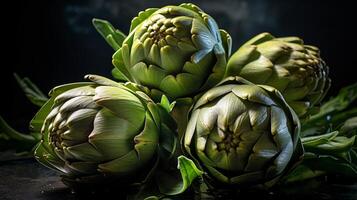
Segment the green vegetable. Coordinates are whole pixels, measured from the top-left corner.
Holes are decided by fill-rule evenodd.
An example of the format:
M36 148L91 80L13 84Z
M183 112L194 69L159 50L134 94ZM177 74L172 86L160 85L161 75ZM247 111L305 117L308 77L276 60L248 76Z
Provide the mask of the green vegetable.
M130 81L138 83L150 88L152 97L157 98L164 94L171 99L176 100L176 98L194 95L201 91L212 87L222 79L225 71L226 61L230 53L231 43L231 39L227 32L219 29L214 19L205 13L199 8L192 4L182 4L178 6L167 6L159 9L153 8L140 12L138 16L133 19L129 34L123 42L121 47L113 56L113 63L119 71L127 77Z
M353 106L357 97L357 84L355 83L341 89L337 96L331 98L326 102L321 105L320 111L302 123L302 127L301 138L305 151L304 159L300 166L287 176L284 181L286 183L300 181L313 178L324 175L327 176L339 174L337 175L347 178L357 178L357 143L356 139L357 131L357 108Z
M95 75L86 75L89 81L58 86L51 91L49 100L28 78L21 78L15 74L16 79L30 101L41 108L30 123L31 135L22 134L13 129L0 117L0 150L6 150L14 144L18 151L30 151L35 144L35 158L44 165L61 173L63 182L74 189L95 189L122 188L128 199L186 199L186 193L199 198L212 195L223 198L244 189L269 188L277 183L284 184L313 178L324 175L336 174L353 178L357 178L357 109L353 104L357 96L357 87L356 83L341 90L338 96L319 106L330 86L329 69L321 58L317 47L307 45L298 37L276 38L268 33L259 34L244 44L231 56L232 39L227 32L219 28L214 19L194 4L185 3L180 5L146 9L133 19L127 35L105 20L93 19L93 25L115 52L112 58L114 68L112 74L120 83Z
M41 107L48 99L49 98L45 95L43 93L28 77L22 78L21 78L15 73L14 72L14 76L18 84L21 88L28 99L31 103L37 106Z
M357 82L341 89L337 96L331 98L327 101L321 105L320 111L303 122L302 127L302 136L318 135L328 133L339 129L339 128L344 122L350 118L357 116L357 108L355 105L357 97Z
M36 116L33 122L33 126L37 126L42 120L42 139L35 151L35 156L38 161L49 168L57 170L63 173L63 179L65 183L74 187L93 184L100 185L103 181L127 184L141 183L146 181L158 164L159 158L166 159L172 157L175 147L175 134L171 128L175 128L175 124L168 124L170 117L164 108L156 104L147 96L143 92L134 90L124 84L120 84L99 76L90 75L86 77L93 82L77 83L59 86L52 90L50 100Z
M345 135L350 136L356 136L357 134L357 115L353 117L352 117L344 122L345 123L341 126L340 131L342 133ZM356 146L357 148L357 143Z
M298 115L301 119L318 110L318 105L328 91L331 82L328 76L328 68L325 63L320 57L319 53L319 49L313 46L304 45L303 41L297 37L292 37L276 38L268 33L263 33L256 36L247 42L234 53L228 62L226 76L240 76L256 84L262 84L274 87L280 91L288 103Z
M356 134L346 137L342 131L335 131L333 132L315 136L309 136L301 138L305 152L303 162L294 170L290 174L284 178L284 183L302 181L324 175L341 175L348 178L357 178L357 149ZM354 128L356 131L356 126Z
M217 187L231 185L259 185L269 187L273 185L275 181L300 159L302 155L302 151L299 136L300 124L297 116L291 109L277 90L269 86L259 85L255 85L239 77L228 77L214 88L208 91L199 98L192 110L183 142L184 147L187 152L200 168L206 172L205 177L208 183Z

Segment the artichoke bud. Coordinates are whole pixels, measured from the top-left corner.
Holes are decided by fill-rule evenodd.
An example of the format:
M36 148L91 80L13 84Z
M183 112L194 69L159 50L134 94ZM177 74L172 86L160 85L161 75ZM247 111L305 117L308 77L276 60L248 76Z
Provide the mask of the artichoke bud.
M276 38L268 33L263 33L256 36L247 42L239 49L232 56L229 60L227 66L226 76L240 76L256 84L262 84L272 86L280 91L288 103L298 115L301 118L309 117L316 108L326 94L330 86L330 80L328 76L328 68L324 61L320 58L319 49L313 46L305 45L301 39L297 37Z
M90 183L100 183L102 179L106 180L111 179L119 182L128 183L141 182L157 164L160 147L161 122L159 113L163 111L148 98L143 98L139 91L135 91L126 86L92 74L89 79L96 82L82 85L62 92L58 95L52 96L53 106L43 123L42 132L43 137L35 152L35 156L39 162L53 169L61 171L64 175L65 183L72 185L86 180L91 177ZM67 86L61 86L56 89L60 90ZM173 143L170 137L167 141ZM171 150L167 146L166 151ZM126 179L123 177L133 177Z
M164 93L172 99L193 95L203 89L211 87L220 81L223 77L225 69L227 56L226 52L230 47L230 38L226 32L221 32L213 18L208 15L196 6L192 4L183 4L179 6L168 6L155 10L157 11L150 10L140 14L133 22L141 21L133 29L123 43L122 48L115 53L113 57L113 63L123 63L135 82ZM225 38L228 42L222 43L221 34L224 34Z
M241 186L271 183L275 181L300 159L301 155L301 146L298 135L300 130L300 126L298 118L285 101L279 92L272 87L255 85L239 77L228 77L217 86L209 90L199 98L192 110L186 132L184 136L184 147L186 151L206 173L206 180L213 185L237 185Z

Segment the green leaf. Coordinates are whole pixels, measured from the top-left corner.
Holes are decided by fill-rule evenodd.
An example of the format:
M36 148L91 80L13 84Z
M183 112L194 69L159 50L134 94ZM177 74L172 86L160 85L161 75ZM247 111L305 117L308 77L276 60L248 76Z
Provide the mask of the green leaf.
M112 48L116 51L120 48L123 42L126 37L126 35L117 29L114 28L111 23L105 20L99 19L94 18L92 21L93 24L96 29L102 36Z
M320 116L328 114L333 112L340 111L346 108L357 99L357 82L353 84L346 87L342 88L337 96L331 99L325 103L321 106L321 110L318 114L313 116L312 118L316 118Z
M118 80L124 82L129 81L125 75L120 71L116 68L113 68L111 72L113 77Z
M357 177L357 166L355 163L351 163L342 159L329 155L319 155L314 158L305 159L302 164L304 164L315 170L325 171L325 172L333 174L339 174L344 175L348 177Z
M176 103L176 101L174 101L171 103L170 104L168 97L167 99L166 95L162 95L161 99L160 104L168 113L170 113L174 107Z
M133 31L137 26L145 20L156 11L159 9L157 8L150 8L143 11L139 12L138 16L134 18L133 19L131 23L130 29L129 33Z
M54 103L54 98L50 98L40 109L35 115L31 121L30 122L30 131L34 133L41 133L41 129L45 120L45 119L51 110L52 106Z
M357 116L357 108L350 106L355 104L357 97L357 83L352 84L352 85L342 88L337 96L332 98L328 101L322 105L320 111L316 114L310 117L309 119L302 122L302 129L301 136L316 135L323 134L327 132L331 132L331 130L336 130L348 119L352 117Z
M323 144L329 141L337 136L339 132L337 131L335 131L333 132L321 135L316 136L312 136L306 137L301 138L303 145L308 146L316 146L322 144Z
M168 160L172 158L175 154L178 146L178 142L176 130L177 130L177 125L175 121L169 113L163 107L159 106L158 107L158 112L160 116L160 145L159 143L161 157L165 160Z
M348 134L351 129L354 130L356 125L353 117L350 121L348 120L345 122L346 126L342 126L339 130L345 130L344 132L340 131L334 131L330 133L323 134L315 136L302 137L301 140L305 149L304 160L302 164L307 166L313 170L317 170L325 172L331 174L339 174L344 176L353 177L357 177L357 155L354 148L356 148L356 137L355 133ZM295 179L302 179L296 176Z
M180 171L181 178L175 177L173 173L169 173L163 174L165 172L161 171L160 172L159 171L157 180L160 191L164 194L169 195L177 195L183 193L192 183L196 178L202 176L203 172L197 168L193 161L186 157L182 155L178 157L178 168Z
M230 35L226 30L220 29L220 33L222 40L223 46L225 50L226 56L227 61L230 57L232 48L232 39Z
M17 82L25 94L28 99L29 99L31 103L40 107L41 106L48 100L48 98L30 79L26 77L24 78L19 77L15 72L14 75L14 76Z
M52 98L56 98L59 95L71 89L73 89L79 87L91 85L94 85L94 83L90 82L75 82L77 83L73 83L65 84L55 87L49 92L49 96Z
M112 57L112 62L114 66L115 66L118 71L116 73L120 79L125 79L126 80L133 82L135 82L133 78L131 76L128 70L124 64L122 54L122 49L120 49L114 53ZM122 78L121 77L121 76L125 76Z
M176 104L176 101L175 101L171 103L169 107L170 113L172 111Z
M340 90L337 96L332 98L328 101L324 103L321 107L319 112L311 117L310 119L305 122L305 124L307 124L315 122L319 120L324 120L327 115L330 114L335 113L339 111L343 111L345 109L354 102L357 98L357 83L353 84L345 87Z
M313 152L318 154L322 154L335 155L338 153L349 152L354 144L355 140L355 136L351 137L349 137L341 136L337 130L333 132L317 136L315 136L305 137L301 139L302 142L305 150L309 152Z
M17 152L28 152L32 151L35 145L40 141L41 135L39 129L28 134L21 133L12 128L0 115L0 150L13 149ZM19 77L15 72L14 76L17 82L25 94L28 99L35 105L40 106L44 105L48 99L46 95L27 77L23 78Z
M24 134L19 132L14 129L0 116L0 151L4 150L13 149L17 151L15 152L30 152L39 140L36 136L28 134Z
M320 118L316 120L312 121L303 122L302 124L303 130L302 128L301 136L317 135L322 134L323 134L330 131L331 130L336 130L345 123L345 121L352 117L357 116L357 108L353 108L349 109L345 110L347 111L343 111L336 113L331 114L333 115L328 115L323 118Z
M170 103L167 97L165 96L167 95L162 95L162 96L161 100L160 105L168 111L166 112L170 112L169 107L170 107Z
M332 114L332 115L328 117L329 118L329 125L333 127L333 128L337 128L339 126L343 124L341 123L345 123L345 121L353 117L357 116L357 107L355 108L348 109L342 112Z
M345 123L341 126L340 131L342 134L349 135L356 135L357 133L357 116L355 117L353 117L345 121Z
M290 183L299 181L303 181L308 179L315 178L322 175L326 174L326 172L318 170L314 170L305 165L301 164L300 164L290 173L282 179L282 182L285 183Z

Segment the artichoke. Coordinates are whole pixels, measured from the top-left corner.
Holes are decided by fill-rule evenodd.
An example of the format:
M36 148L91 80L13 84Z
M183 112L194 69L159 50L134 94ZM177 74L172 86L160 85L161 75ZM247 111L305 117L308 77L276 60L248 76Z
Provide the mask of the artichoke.
M213 18L205 13L199 8L192 4L182 4L178 6L167 6L159 9L153 8L140 12L138 17L134 18L131 25L130 32L123 42L121 47L113 56L113 64L130 80L134 82L150 88L153 97L159 96L163 93L171 99L193 95L202 90L210 88L222 80L225 72L227 58L229 57L231 45L231 39L227 32L219 29Z
M128 87L105 78L89 74L88 78L95 82L69 84L57 87L52 90L51 98L35 117L35 121L44 117L42 131L42 139L35 151L35 156L38 161L48 167L62 172L64 182L72 187L96 184L109 183L113 181L127 185L144 182L157 165L160 157L169 156L174 145L174 134L169 127L175 128L172 124L163 124L171 119L162 107L156 104L141 92L133 90Z
M263 33L256 36L247 42L231 56L228 62L226 76L240 76L256 84L262 84L272 86L280 91L288 103L298 115L301 119L315 112L318 108L316 105L321 101L326 94L330 86L330 80L328 77L328 68L325 63L320 57L318 48L313 46L304 45L303 41L297 37L276 38L268 33Z
M298 118L285 101L279 91L269 86L261 85L255 85L239 77L228 77L217 86L209 90L199 98L192 110L183 141L184 150L206 174L204 177L208 184L218 188L226 188L230 186L261 186L270 187L289 169L300 160L303 152L299 136L300 125Z

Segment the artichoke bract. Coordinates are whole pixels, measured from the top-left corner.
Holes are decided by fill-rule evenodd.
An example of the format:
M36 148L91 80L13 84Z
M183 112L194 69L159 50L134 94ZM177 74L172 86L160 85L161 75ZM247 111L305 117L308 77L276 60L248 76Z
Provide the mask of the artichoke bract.
M291 109L277 90L269 86L259 85L255 85L239 77L228 77L217 86L211 89L201 96L193 107L186 131L184 136L183 145L185 150L201 169L206 172L204 177L208 183L217 188L221 185L225 189L228 185L233 186L262 186L269 187L273 185L288 169L299 161L303 153L301 143L299 139L300 124L297 116Z
M168 141L175 136L168 126L161 125L166 119L159 119L163 110L140 91L135 91L122 84L94 75L89 75L88 78L94 82L70 84L57 87L52 90L51 98L37 116L45 116L42 129L42 139L35 151L35 156L38 161L48 167L62 172L64 182L71 186L97 184L107 183L113 181L126 184L137 183L144 181L157 164L159 159L159 155L166 155L160 152L163 145L168 151L174 142ZM169 134L164 139L167 144L162 144L163 131ZM45 111L51 108L50 113ZM164 118L169 118L168 114Z
M317 104L321 101L326 94L330 86L330 80L328 77L328 67L320 57L318 48L313 46L305 45L301 39L297 37L290 37L276 38L268 33L263 33L256 36L247 42L234 53L228 62L226 76L240 76L256 84L262 84L274 87L280 91L288 103L294 110L301 119L318 110Z
M227 32L219 29L214 19L205 13L199 8L192 4L182 4L178 6L167 6L159 9L155 8L148 9L139 13L139 16L133 19L129 35L123 42L121 47L113 56L113 64L130 80L150 88L152 91L152 96L159 96L163 93L171 99L175 99L181 97L187 97L205 89L209 89L223 79L226 65L226 61L229 56L231 47L231 39Z

